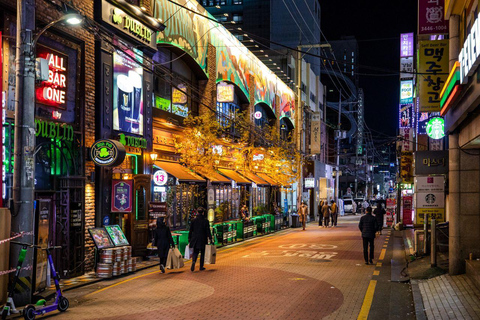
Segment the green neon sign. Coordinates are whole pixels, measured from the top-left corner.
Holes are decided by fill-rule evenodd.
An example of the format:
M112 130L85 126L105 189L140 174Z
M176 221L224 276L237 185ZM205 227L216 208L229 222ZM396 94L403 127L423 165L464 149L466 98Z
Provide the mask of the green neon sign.
M435 117L428 120L426 127L426 131L428 136L433 139L440 139L444 137L445 136L444 125L444 119L439 117Z

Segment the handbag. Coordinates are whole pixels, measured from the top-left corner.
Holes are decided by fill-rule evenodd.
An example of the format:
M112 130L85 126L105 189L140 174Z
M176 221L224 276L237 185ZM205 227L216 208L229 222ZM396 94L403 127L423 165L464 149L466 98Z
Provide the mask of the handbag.
M177 247L170 249L167 257L166 268L169 269L178 269L183 267L184 265L183 257Z
M206 245L205 252L205 264L215 264L216 262L216 246L212 244L208 244L210 245Z
M188 243L185 249L185 253L184 258L188 260L190 260L192 258L193 252L193 248L190 248L189 244Z

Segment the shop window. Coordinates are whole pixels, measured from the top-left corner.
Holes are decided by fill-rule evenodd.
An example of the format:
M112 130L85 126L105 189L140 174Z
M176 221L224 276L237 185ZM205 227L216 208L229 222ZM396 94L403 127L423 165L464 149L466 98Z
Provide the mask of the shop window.
M243 15L241 14L233 14L233 16L232 17L234 22L239 23L243 22Z
M235 121L236 116L240 109L240 107L234 103L230 103L224 102L226 103L217 103L217 120L220 125L224 128L230 128L230 132L235 135L235 131L236 133L234 119Z
M233 4L235 5L239 5L243 4L243 0L233 0Z
M269 119L268 115L263 106L259 105L258 104L255 108L255 112L254 116L255 120L255 125L260 128L265 128L268 124L269 126Z
M217 21L222 22L226 22L228 18L227 16L221 15L216 15L218 16L213 16L215 17Z

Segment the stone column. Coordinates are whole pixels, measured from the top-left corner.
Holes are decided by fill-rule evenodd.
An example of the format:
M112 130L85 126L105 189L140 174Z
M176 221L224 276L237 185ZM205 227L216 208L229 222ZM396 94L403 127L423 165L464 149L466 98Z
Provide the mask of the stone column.
M458 141L458 133L449 134L449 200L448 204L449 218L449 273L452 275L460 274L464 272L464 264L462 258L461 246L460 201L460 152Z
M459 26L460 17L459 15L451 15L449 21L449 69L451 70L456 61L458 61L458 57L460 50Z

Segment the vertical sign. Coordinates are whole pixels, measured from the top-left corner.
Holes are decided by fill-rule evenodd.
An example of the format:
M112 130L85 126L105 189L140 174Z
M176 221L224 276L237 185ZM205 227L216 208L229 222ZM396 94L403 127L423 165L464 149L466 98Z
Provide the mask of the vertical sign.
M2 161L0 167L0 177L2 177L2 181L0 183L0 197L1 195L0 203L0 207L3 207L3 199L5 199L5 194L6 189L5 188L6 174L4 170L5 153L4 148L4 113L6 109L6 95L3 90L3 51L2 53L3 45L2 33L0 30L0 98L1 102L0 119L0 148L2 156L1 157Z
M414 111L413 104L401 104L400 106L399 121L399 128L412 128L414 123Z
M319 154L321 151L320 147L321 143L320 130L320 114L321 113L317 112L313 114L312 118L311 139L311 146L310 146L312 155L313 154Z
M402 151L401 153L400 170L400 177L403 183L412 183L413 181L413 152L411 151Z
M401 138L400 140L399 138L398 144L401 149L401 151L413 151L413 144L414 140L413 129L409 128L400 128L399 130Z
M133 180L112 180L112 189L111 212L125 212L127 213L132 212L132 198Z
M403 210L402 211L403 219L403 224L405 225L409 225L413 224L412 212L413 206L413 197L411 196L404 196L402 199Z
M436 112L440 111L440 93L448 76L449 70L449 40L437 40L435 41L421 41L419 44L419 64L418 69L419 71L418 82L420 86L419 94L420 102L420 112Z
M413 78L414 66L413 57L407 57L405 58L401 58L400 61L400 73L401 71L400 78L403 79L411 79Z
M419 0L418 5L418 34L443 34L448 33L448 22L444 18L444 0Z
M402 104L406 104L413 103L413 80L402 80L400 84L400 103Z
M414 33L405 33L400 35L400 47L401 51L400 56L401 58L413 56L414 48L413 50L414 44Z

